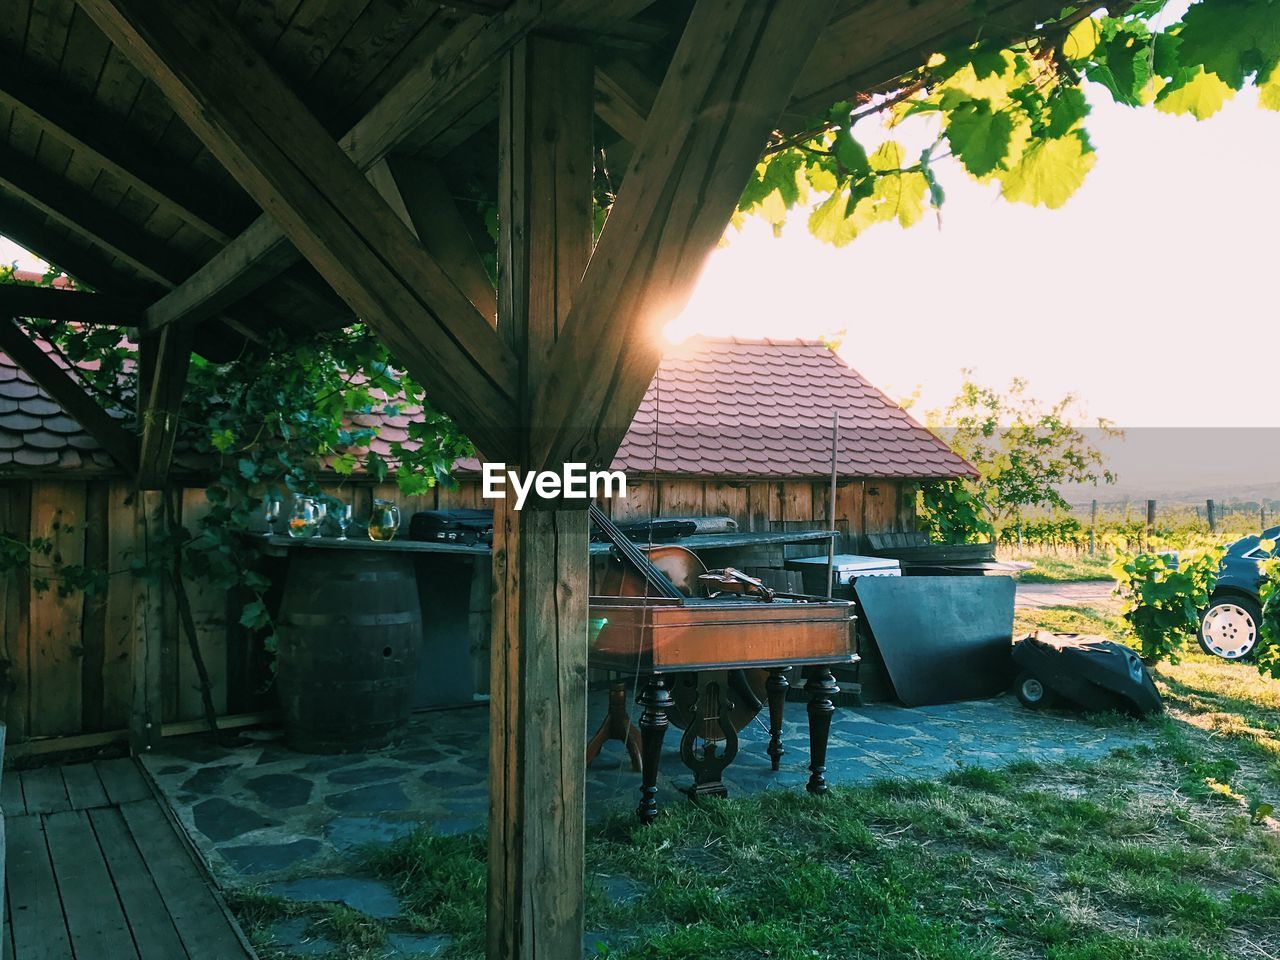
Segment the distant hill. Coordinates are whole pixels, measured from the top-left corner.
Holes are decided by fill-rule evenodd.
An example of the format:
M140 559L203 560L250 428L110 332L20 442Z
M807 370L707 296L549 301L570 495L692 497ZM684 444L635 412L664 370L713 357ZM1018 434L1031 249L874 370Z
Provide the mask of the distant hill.
M1121 440L1093 434L1090 439L1105 453L1110 469L1118 475L1117 484L1095 487L1073 486L1062 489L1064 497L1073 504L1087 505L1094 498L1106 504L1153 499L1172 505L1202 505L1209 497L1225 504L1231 501L1280 502L1280 428L1224 428L1208 429L1130 428Z

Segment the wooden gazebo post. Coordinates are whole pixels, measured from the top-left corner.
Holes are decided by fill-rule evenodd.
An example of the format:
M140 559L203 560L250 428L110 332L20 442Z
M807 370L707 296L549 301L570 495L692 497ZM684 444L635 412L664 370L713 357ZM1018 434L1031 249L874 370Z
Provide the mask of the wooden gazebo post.
M519 513L495 501L491 675L488 957L575 957L581 952L585 781L588 523L584 502L529 504ZM499 274L498 330L520 363L515 469L532 467L537 419L533 399L546 376L546 361L568 314L570 298L590 261L593 229L593 76L590 50L580 45L532 36L520 41L502 58L499 125Z

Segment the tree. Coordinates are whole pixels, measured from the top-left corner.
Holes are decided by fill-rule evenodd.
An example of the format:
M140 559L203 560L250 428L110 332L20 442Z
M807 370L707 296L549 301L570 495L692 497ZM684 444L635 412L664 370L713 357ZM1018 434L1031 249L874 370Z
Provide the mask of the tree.
M1084 431L1082 410L1076 397L1070 394L1048 406L1029 395L1027 381L1016 377L1005 392L976 383L967 370L959 393L945 410L928 412L926 423L979 471L977 481L947 481L923 486L921 496L922 516L931 535L952 543L994 533L1021 523L1028 509L1066 510L1070 507L1059 490L1065 484L1114 482L1115 476L1106 468L1104 456ZM1093 427L1106 435L1119 435L1107 420L1097 419Z

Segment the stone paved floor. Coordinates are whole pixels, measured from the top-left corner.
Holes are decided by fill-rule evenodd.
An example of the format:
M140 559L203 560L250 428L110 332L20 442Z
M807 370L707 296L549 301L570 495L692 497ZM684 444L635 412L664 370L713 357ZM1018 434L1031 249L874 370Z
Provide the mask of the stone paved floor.
M270 891L295 900L342 903L395 924L402 908L390 889L358 871L362 845L398 838L423 823L443 835L482 827L487 812L487 709L479 707L416 715L409 738L398 748L373 754L333 756L304 755L287 750L270 732L243 735L232 747L199 736L171 740L144 762L224 885L263 884ZM991 700L909 709L887 704L838 709L832 731L828 778L833 784L854 784L882 777L937 777L961 763L996 766L1018 759L1053 761L1075 757L1094 758L1142 739L1140 729L1106 729L1067 715L1031 713L1007 696ZM782 770L772 774L764 752L768 731L755 723L742 734L742 749L726 780L732 792L804 788L808 762L804 704L789 702ZM588 770L588 817L635 809L638 785L619 743L611 743ZM664 805L687 802L674 787L691 779L678 758L679 733L673 729L666 739L659 799ZM388 957L433 956L443 945L439 937L398 933L389 942ZM303 935L304 924L293 920L279 925L279 942L296 944L295 955L321 955L327 948ZM605 710L602 697L592 703L592 729Z

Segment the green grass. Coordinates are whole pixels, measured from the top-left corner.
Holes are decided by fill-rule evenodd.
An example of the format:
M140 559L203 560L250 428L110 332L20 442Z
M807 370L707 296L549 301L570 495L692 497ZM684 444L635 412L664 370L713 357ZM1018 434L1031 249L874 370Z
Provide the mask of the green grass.
M598 956L619 960L713 960L846 958L940 960L1037 957L1046 960L1215 960L1280 957L1280 827L1268 812L1280 803L1280 684L1260 678L1252 668L1188 653L1183 663L1157 670L1169 713L1146 724L1151 743L1120 751L1101 761L1041 765L1024 761L996 770L963 766L938 781L898 779L831 791L824 799L789 790L696 805L670 798L657 824L642 829L625 813L588 830L587 930L598 931ZM370 853L367 868L396 887L410 912L406 927L451 934L450 960L483 957L485 850L482 836L438 837L422 832ZM369 921L319 911L313 927L339 943L344 960L372 960L384 931ZM1019 627L1116 634L1121 625L1111 610L1058 609L1019 612ZM298 908L269 898L242 895L235 904L251 932ZM630 896L610 897L620 883Z
M1025 583L1064 583L1111 579L1109 568L1112 558L1101 553L1091 556L1086 553L1052 553L1037 551L1015 551L1007 555L1002 554L1000 559L1030 562L1034 566L1018 575L1019 581Z

